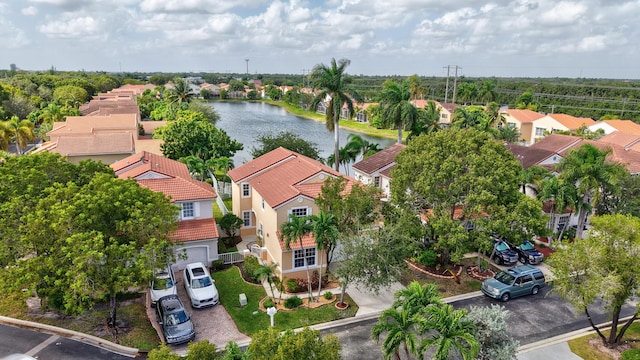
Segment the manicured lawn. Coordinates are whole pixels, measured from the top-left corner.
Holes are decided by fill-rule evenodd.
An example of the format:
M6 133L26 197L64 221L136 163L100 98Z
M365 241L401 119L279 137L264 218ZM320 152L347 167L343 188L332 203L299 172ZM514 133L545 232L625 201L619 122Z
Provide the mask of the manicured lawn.
M241 332L250 336L258 331L269 328L269 316L259 309L259 301L267 295L262 286L247 283L243 280L237 267L232 267L221 271L215 272L211 275L216 280L216 286L219 292L220 301L232 318ZM291 311L279 311L275 316L275 327L280 330L292 329L354 316L358 309L356 304L348 297L346 301L350 304L349 309L342 311L337 309L331 304L314 309L302 308ZM247 298L247 304L244 308L239 306L239 293L244 293Z
M598 339L600 342L598 335L594 333L580 338L574 339L569 341L569 346L572 352L586 360L608 360L614 358L607 354L603 353L589 344L589 340ZM623 340L629 341L632 349L640 349L640 323L636 320L625 333ZM610 334L610 331L603 331L606 337ZM618 325L620 330L622 325Z

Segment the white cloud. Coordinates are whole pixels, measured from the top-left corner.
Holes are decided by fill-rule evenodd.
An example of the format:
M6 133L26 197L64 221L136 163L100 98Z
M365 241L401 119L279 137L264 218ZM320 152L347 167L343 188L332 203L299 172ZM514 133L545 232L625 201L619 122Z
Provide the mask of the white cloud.
M23 15L29 16L33 16L37 14L38 13L38 9L34 6L29 6L27 7L22 9L21 11Z
M65 20L53 21L38 27L38 30L48 37L57 38L80 38L97 36L101 34L103 30L103 25L100 21L88 16L84 16L86 17L74 18L64 21Z
M265 0L180 0L143 0L140 4L140 9L145 12L173 12L190 13L195 12L218 13L222 13L237 7L254 7L265 2Z
M30 42L25 33L20 29L16 27L13 23L6 19L0 17L0 48L14 49L23 47L29 44Z
M587 6L581 3L561 1L542 13L539 19L539 25L548 25L552 26L565 25L575 25L587 11Z

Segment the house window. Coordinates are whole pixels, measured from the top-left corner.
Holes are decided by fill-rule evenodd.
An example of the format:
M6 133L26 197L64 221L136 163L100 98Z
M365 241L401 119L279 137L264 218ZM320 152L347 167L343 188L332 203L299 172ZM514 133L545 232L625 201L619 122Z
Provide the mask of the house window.
M242 212L243 226L247 227L250 226L251 226L251 211L244 211Z
M448 118L448 114L443 114L445 113L441 114L441 118L443 119L447 119Z
M380 187L381 185L381 181L380 176L376 176L375 178L374 176L374 183L376 187Z
M308 208L306 207L301 207L297 208L293 208L290 210L290 214L292 214L296 216L296 217L300 217L307 216L308 214Z
M242 186L242 197L250 197L250 184L247 183L243 183Z
M511 122L507 122L507 127L510 128L516 128L516 123Z
M558 222L556 230L557 232L561 232L569 221L570 216L568 215L563 215L558 218Z
M182 207L182 219L190 219L195 217L194 203L192 202L181 203Z
M312 266L316 264L315 263L316 249L314 248L308 248L302 249L294 250L294 268L299 268L305 266L305 259L306 261L306 265Z
M264 223L260 222L258 230L258 236L262 237L263 235L263 224Z
M538 137L543 137L545 133L545 128L536 127L535 130L535 136Z
M262 197L261 202L261 209L264 210L265 208L265 201Z

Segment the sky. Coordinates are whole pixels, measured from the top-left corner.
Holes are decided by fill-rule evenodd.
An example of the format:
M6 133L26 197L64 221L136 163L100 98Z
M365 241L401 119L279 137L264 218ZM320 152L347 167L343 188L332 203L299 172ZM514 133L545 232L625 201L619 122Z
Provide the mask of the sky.
M37 70L131 72L208 72L306 74L317 64L329 64L332 58L351 60L346 72L356 75L396 75L447 76L447 67L452 75L472 77L548 77L640 79L640 0L502 0L490 1L468 0L285 0L277 1L252 0L0 0L0 69L8 69L11 63L24 70Z

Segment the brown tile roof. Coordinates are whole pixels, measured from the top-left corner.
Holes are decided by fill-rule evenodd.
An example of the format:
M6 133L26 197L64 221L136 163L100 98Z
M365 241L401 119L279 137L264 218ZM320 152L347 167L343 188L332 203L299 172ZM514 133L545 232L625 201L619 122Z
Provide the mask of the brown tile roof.
M185 242L218 238L219 235L215 219L211 218L203 219L180 221L178 224L178 229L170 235L170 239L177 242Z
M640 125L631 120L604 120L599 122L605 123L611 126L620 132L622 132L636 135L640 135Z
M58 138L57 141L50 141L47 145L42 147L48 151L58 153L65 156L88 155L123 154L130 154L135 151L134 140L130 133L100 133L98 134L90 134L82 136L65 137L65 136Z
M387 168L381 171L380 170L380 175L384 176L390 179L392 178L391 176L391 172L396 166L396 164L392 165Z
M453 103L444 103L436 102L436 105L438 105L447 110L448 112L453 113L458 106L460 106L460 105Z
M632 150L626 150L623 147L619 146L592 140L585 140L577 146L573 146L573 150L584 144L590 144L601 150L607 149L607 148L611 149L611 153L607 156L607 160L611 162L616 162L624 165L627 170L630 174L636 174L640 173L640 152ZM569 149L560 154L565 158L571 149Z
M579 118L566 114L546 114L566 127L571 130L575 130L579 128L584 125L585 126L589 126L595 124L594 120L590 118Z
M522 123L530 123L546 115L527 109L506 109L505 112Z
M582 140L581 138L574 136L558 134L550 134L530 146L531 149L538 149L547 150L552 152L559 153L581 142Z
M122 132L127 131L133 133L137 136L138 129L136 115L132 114L114 114L103 116L67 116L65 123L56 123L53 129L46 134L52 138L62 136L67 136L79 134L90 134L96 132Z
M143 151L145 151L157 154L162 154L161 145L163 143L163 139L153 139L148 136L139 137L139 138L135 140L135 145L136 153L140 153Z
M547 159L555 154L554 152L549 150L530 147L507 143L505 144L506 148L510 151L522 165L524 169L526 169L534 165L538 164L544 160Z
M399 152L405 148L406 146L402 144L396 143L360 161L354 164L353 168L367 174L372 174L394 163L395 159Z
M302 239L302 247L297 239L291 240L289 246L291 250L299 249L303 248L308 248L315 247L315 240L312 234L306 234ZM277 231L276 234L277 235L281 250L288 250L285 245L285 240L281 235L280 231Z
M640 141L640 135L619 131L615 131L598 139L601 142L612 144L624 147L629 148L636 144Z
M148 172L152 172L172 177L181 177L187 179L191 179L189 171L186 165L178 161L173 160L157 154L144 151L143 152L132 155L117 162L111 165L118 177L124 179L131 178L135 179Z
M206 183L191 179L187 179L180 177L173 178L165 178L143 179L137 180L140 185L156 192L161 192L170 197L172 202L178 201L212 199L216 198L216 194L212 187Z
M247 177L255 174L273 165L290 157L293 157L295 153L280 146L279 148L274 150L238 167L233 169L228 172L229 177L236 183L241 181Z

